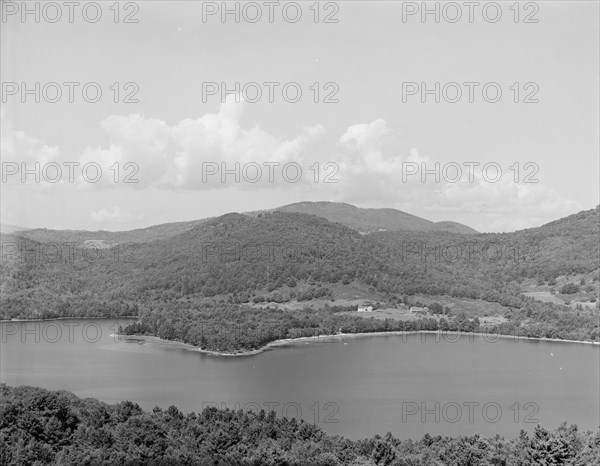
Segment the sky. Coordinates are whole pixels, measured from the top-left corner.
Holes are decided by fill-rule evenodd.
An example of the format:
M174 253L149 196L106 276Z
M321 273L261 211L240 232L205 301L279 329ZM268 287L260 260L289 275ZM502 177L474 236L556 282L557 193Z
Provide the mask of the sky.
M590 1L482 2L471 10L467 2L427 2L424 16L421 2L375 1L228 2L225 17L221 2L176 1L88 2L71 7L63 2L2 2L0 76L2 83L1 124L1 218L2 224L63 229L126 230L158 224L271 208L299 201L338 201L371 208L394 208L434 221L455 220L483 232L509 231L536 226L599 205L599 2Z

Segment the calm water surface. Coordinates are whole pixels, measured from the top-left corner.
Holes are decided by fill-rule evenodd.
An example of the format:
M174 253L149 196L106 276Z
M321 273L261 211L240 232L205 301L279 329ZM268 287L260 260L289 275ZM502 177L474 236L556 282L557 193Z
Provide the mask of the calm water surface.
M173 404L185 412L198 411L208 405L252 409L272 407L278 415L299 416L322 427L328 432L358 439L389 431L402 438L419 437L426 433L447 435L474 434L516 436L521 429L531 430L537 422L552 428L564 421L577 424L583 429L596 429L600 424L600 346L554 342L527 342L504 338L492 343L480 337L463 337L453 342L430 335L400 335L347 338L290 345L271 349L259 355L244 357L217 357L186 350L161 347L148 343L118 341L113 335L119 324L113 320L59 320L44 322L9 322L0 324L0 381L12 385L30 385L71 391L78 395L113 402L130 399L149 411L156 405L165 408Z

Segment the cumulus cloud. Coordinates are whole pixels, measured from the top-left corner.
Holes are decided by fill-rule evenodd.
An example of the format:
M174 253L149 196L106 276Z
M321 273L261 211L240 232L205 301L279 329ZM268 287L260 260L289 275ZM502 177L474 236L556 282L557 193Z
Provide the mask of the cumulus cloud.
M49 146L19 130L14 129L9 119L6 114L6 108L0 109L0 151L4 162L17 162L19 165L24 162L31 164L37 162L41 164L57 161L60 157L61 153L59 148L55 146Z
M514 173L507 165L491 161L483 161L474 167L469 161L440 162L429 156L422 156L415 147L405 154L384 151L384 143L394 135L383 120L376 120L370 123L353 125L340 137L336 159L339 163L341 183L335 187L338 200L374 207L387 206L433 218L443 214L448 218L456 217L471 218L470 225L482 231L511 230L538 225L554 218L570 214L582 208L578 203L563 197L555 190L539 182L525 183L521 172L521 179L515 182ZM534 175L529 181L536 180Z
M352 150L365 151L365 152L374 151L379 151L386 137L392 133L387 127L384 119L377 119L370 123L357 124L350 126L340 138L340 143L344 146Z
M239 120L242 114L244 103L229 101L221 105L219 113L206 115L194 120L183 120L172 128L172 138L175 150L174 162L177 175L173 183L175 187L190 188L223 188L234 185L241 187L255 186L264 187L269 183L268 167L264 162L278 164L277 168L288 163L303 164L311 147L325 131L320 125L303 129L300 135L290 140L283 140L256 126L249 129L241 128ZM274 183L285 181L281 176L271 178ZM234 173L226 175L228 169L237 173L237 178Z
M119 206L115 206L111 209L104 208L94 212L90 213L90 218L95 222L106 224L112 224L125 223L132 219L133 219L133 215L122 211ZM140 215L136 218L141 219L143 216Z
M234 96L230 96L229 100L222 104L218 112L206 114L194 119L185 119L170 126L163 121L138 115L108 117L101 124L109 139L109 147L86 148L81 155L82 164L100 160L106 167L118 162L119 166L129 163L139 167L138 182L130 187L144 188L151 186L172 189L225 189L234 186L241 189L250 189L278 186L286 182L280 171L288 164L296 164L302 168L307 164L312 150L326 132L321 125L303 128L299 135L291 139L282 139L256 126L244 129L240 124L245 102L235 102ZM273 170L278 173L273 177Z
M137 189L158 188L173 190L237 189L242 190L282 188L296 191L299 199L311 196L375 207L387 206L434 218L440 213L470 215L477 220L470 225L482 230L523 227L580 210L581 206L541 183L515 182L509 167L500 165L503 175L496 177L494 169L483 171L484 162L470 170L463 160L452 163L437 162L434 157L420 154L416 147L404 154L388 149L388 142L396 137L383 119L353 124L338 136L328 135L324 127L318 124L303 128L296 136L286 139L274 135L258 126L243 127L240 122L246 104L231 97L216 112L182 120L173 124L138 114L108 117L100 123L108 138L107 145L83 148L76 159L81 165L97 163L102 167L103 175L95 184L78 179L77 186L83 189L114 188L115 183ZM2 150L4 160L13 159L44 162L65 160L60 150L12 128L4 114L2 118ZM117 222L129 217L117 207L92 212L91 218L97 221ZM302 169L302 176L297 180L294 165ZM285 174L294 179L284 178L282 168L292 166ZM318 183L313 168L319 162Z

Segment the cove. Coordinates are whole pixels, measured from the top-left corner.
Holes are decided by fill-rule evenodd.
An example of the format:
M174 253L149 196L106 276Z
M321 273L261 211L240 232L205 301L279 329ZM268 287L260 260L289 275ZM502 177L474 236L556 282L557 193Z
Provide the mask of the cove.
M315 339L269 348L259 354L243 357L221 357L208 355L159 341L127 340L114 336L115 329L129 321L112 319L94 320L66 320L0 323L0 382L12 385L32 385L50 389L65 389L83 397L93 397L110 403L130 399L149 411L156 405L165 408L173 404L185 412L197 411L209 406L256 410L273 410L280 416L301 417L309 422L315 422L328 432L358 439L390 431L400 438L418 438L426 433L443 435L498 434L514 438L521 429L530 430L538 423L552 429L564 421L577 424L582 429L596 429L600 424L598 385L600 373L600 349L598 345L502 338L494 340L464 335L455 339L440 339L433 335L386 335Z

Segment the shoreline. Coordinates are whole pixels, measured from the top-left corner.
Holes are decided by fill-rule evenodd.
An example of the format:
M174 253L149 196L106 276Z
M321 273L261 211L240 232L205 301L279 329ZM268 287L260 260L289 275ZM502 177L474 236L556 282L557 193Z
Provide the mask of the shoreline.
M598 341L591 341L571 340L542 337L531 337L497 334L492 334L477 332L467 332L449 331L441 333L437 331L429 330L421 331L398 331L343 333L331 335L328 334L322 335L275 340L258 349L252 350L243 350L233 353L227 353L210 350L205 350L190 344L175 340L165 340L155 336L149 335L113 335L126 339L156 343L167 347L184 349L197 352L211 356L238 357L258 355L272 348L311 342L325 342L350 338L380 336L428 334L433 335L452 335L465 336L471 338L477 337L490 338L489 343L494 343L500 339L514 339L516 344L519 340L569 343L595 345L600 345Z
M596 345L600 345L600 341L594 341L563 339L542 337L530 337L502 334L474 332L446 331L432 330L416 330L412 331L391 331L324 334L312 336L273 340L260 348L252 350L241 350L233 353L229 353L203 349L187 343L176 340L167 340L151 335L139 335L111 334L124 339L155 343L159 346L184 349L212 356L238 357L243 356L251 356L260 354L271 348L313 342L323 342L348 338L380 336L425 334L438 335L459 335L471 338L476 336L491 339L487 342L494 343L500 339L513 339L517 342L521 340L540 342L540 341ZM63 320L140 320L139 316L105 317L72 317L61 317L37 319L22 319L0 320L0 325L7 323L40 322Z
M132 316L110 317L70 317L60 316L62 317L28 319L26 318L16 318L8 320L4 319L0 319L0 324L6 323L33 322L42 322L60 320L119 320L132 319L138 320L141 318L138 316Z

